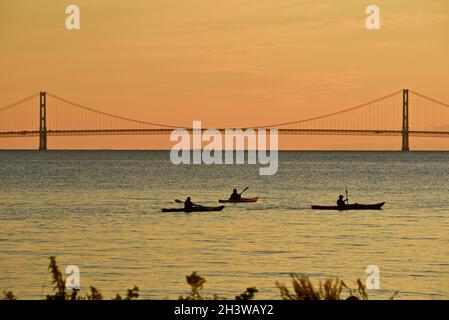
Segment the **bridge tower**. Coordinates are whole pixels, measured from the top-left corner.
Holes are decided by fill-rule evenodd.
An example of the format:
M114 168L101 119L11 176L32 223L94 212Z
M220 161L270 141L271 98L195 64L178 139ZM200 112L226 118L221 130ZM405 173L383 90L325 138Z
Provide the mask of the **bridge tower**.
M40 122L39 129L39 150L47 150L47 136L46 115L46 92L40 92L40 109L39 124Z
M404 88L403 93L403 98L402 119L402 151L404 152L409 151L409 90Z

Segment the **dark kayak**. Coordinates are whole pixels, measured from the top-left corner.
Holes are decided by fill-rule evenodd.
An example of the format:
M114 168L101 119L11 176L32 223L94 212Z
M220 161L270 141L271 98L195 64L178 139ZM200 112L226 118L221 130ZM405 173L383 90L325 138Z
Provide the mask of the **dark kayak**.
M312 209L317 210L338 210L342 211L347 210L380 210L385 203L386 202L380 202L382 203L370 204L356 204L358 203L345 205L344 207L332 206L327 206L311 205Z
M187 210L183 208L170 208L168 209L164 208L163 207L162 212L204 212L221 211L226 206L208 207L200 206L198 207L194 207L192 208L193 209Z
M218 200L220 204L221 203L250 203L257 202L258 198L259 197L256 197L252 198L242 198L239 200Z

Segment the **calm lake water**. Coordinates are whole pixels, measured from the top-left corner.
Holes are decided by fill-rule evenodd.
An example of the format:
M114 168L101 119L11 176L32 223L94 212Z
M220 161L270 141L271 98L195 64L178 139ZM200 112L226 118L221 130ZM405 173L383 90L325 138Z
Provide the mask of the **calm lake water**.
M400 298L449 299L449 152L280 152L279 169L277 175L260 177L256 165L175 166L171 164L168 152L83 151L1 151L0 156L0 291L11 290L20 298L40 299L52 289L47 269L49 256L56 255L61 268L73 264L80 266L82 291L87 291L90 284L98 287L107 299L138 284L142 298L174 298L189 292L184 276L196 270L207 279L204 292L232 298L251 285L259 288L258 298L280 298L275 281L290 284L289 273L293 272L308 275L315 281L336 275L354 286L357 279L366 280L365 267L377 264L381 273L381 289L368 291L373 298L388 298L397 289ZM250 186L245 196L261 196L257 204L229 205L219 213L160 213L162 207L176 207L174 199L192 196L192 201L215 206L219 198L226 198L235 186L240 189ZM311 204L334 204L337 196L349 189L350 201L364 203L386 201L383 211L327 212L310 210Z

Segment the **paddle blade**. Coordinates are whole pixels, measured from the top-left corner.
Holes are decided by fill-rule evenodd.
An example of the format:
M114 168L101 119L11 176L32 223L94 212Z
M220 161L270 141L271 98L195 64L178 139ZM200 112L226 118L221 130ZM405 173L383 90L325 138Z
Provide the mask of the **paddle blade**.
M184 203L184 202L178 199L173 200L177 203Z

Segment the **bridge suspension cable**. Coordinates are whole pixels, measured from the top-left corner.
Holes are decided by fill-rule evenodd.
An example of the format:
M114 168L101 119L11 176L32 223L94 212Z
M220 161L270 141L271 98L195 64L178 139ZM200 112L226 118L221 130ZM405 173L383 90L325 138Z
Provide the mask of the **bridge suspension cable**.
M38 118L39 114L38 105L38 99L39 93L36 93L25 98L9 104L0 108L0 137L17 136L15 133L20 132L23 134L23 132L34 131L38 129Z
M23 99L17 101L13 103L7 105L0 108L0 112L7 110L14 107L18 106L35 98L40 95L38 94L40 93L36 93Z
M445 107L449 108L449 104L447 104L443 102L437 100L424 95L412 90L410 90L411 93L417 96L425 99L429 101L440 105Z
M323 115L295 121L274 124L268 125L251 127L254 128L273 128L277 127L277 128L290 125L299 124L312 121L319 120L346 113L360 109L373 104L392 97L402 92L403 91L399 90L387 95L371 101L335 112Z
M140 124L153 126L173 129L180 128L184 128L178 126L161 124L139 120L129 118L102 111L97 110L77 103L58 96L51 93L47 93L48 96L55 99L81 109L95 113L99 115L100 115L112 118L119 120L122 120L137 123L135 124Z

